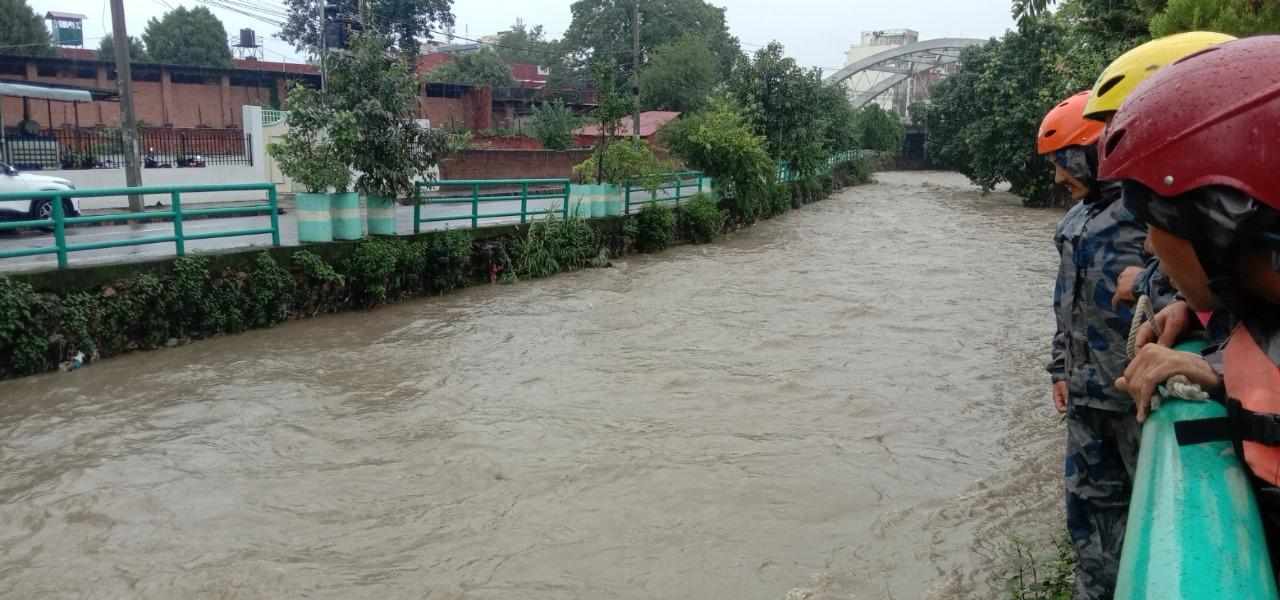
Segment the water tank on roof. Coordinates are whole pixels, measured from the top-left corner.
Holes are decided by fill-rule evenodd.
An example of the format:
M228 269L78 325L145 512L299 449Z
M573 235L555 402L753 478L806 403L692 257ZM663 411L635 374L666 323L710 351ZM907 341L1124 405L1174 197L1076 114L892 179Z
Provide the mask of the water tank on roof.
M239 36L239 46L247 48L253 48L257 47L255 31L248 28L240 29Z

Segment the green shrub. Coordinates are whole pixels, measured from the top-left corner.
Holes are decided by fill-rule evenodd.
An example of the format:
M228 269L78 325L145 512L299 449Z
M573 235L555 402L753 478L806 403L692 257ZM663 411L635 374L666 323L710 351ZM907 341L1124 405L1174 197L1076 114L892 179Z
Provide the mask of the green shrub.
M235 333L243 330L247 327L242 309L248 304L243 292L247 275L229 270L216 276L209 271L208 259L197 256L176 258L174 265L174 275L175 337L203 337L220 333Z
M564 103L560 98L548 103L542 103L534 107L530 125L534 137L542 143L543 147L549 150L565 150L573 145L573 131L578 125L580 120Z
M661 182L657 175L674 170L673 166L655 156L648 144L627 139L611 143L602 152L598 151L585 161L573 168L574 180L588 184L607 183L619 185L630 181L648 188L654 188ZM603 167L601 177L597 178L597 161L603 154Z
M287 319L292 300L295 283L291 273L277 263L268 252L263 251L256 257L254 269L249 278L249 327L268 327Z
M818 176L818 182L820 186L822 197L830 196L834 189L834 179L832 175L826 174Z
M672 122L661 129L660 136L664 144L690 167L701 170L716 179L734 219L748 224L768 212L767 207L771 198L768 187L776 175L776 164L766 152L764 139L754 133L739 107L721 97L713 100L709 108Z
M661 251L670 246L674 238L674 231L675 219L673 211L669 208L656 203L652 203L645 206L635 217L635 231L634 244L638 251L647 253Z
M299 250L292 255L291 260L295 268L301 271L301 275L298 279L291 309L296 315L309 317L324 312L332 312L338 310L345 301L345 278L319 256L307 250Z
M681 206L679 210L679 219L681 230L686 238L696 243L708 243L714 241L722 232L726 216L708 194L698 194L687 203Z
M437 292L445 292L465 286L470 278L473 247L473 239L469 232L462 230L450 230L439 235L433 236L424 247L431 274L430 281L431 289Z
M49 344L39 318L40 300L30 285L0 276L0 376L22 375L40 372L47 369L46 356Z
M401 273L397 272L405 251L406 242L393 238L373 238L358 243L346 267L346 278L350 282L353 299L361 306L370 307L387 302L399 288Z
M768 201L766 207L768 215L772 217L785 213L792 208L792 196L790 188L788 184L780 183L770 185Z
M535 278L545 277L561 271L577 270L586 266L598 254L600 243L595 231L584 219L575 217L565 220L560 219L552 212L548 211L546 218L535 222L529 228L524 239L518 243L516 251L518 256L516 268L519 275Z

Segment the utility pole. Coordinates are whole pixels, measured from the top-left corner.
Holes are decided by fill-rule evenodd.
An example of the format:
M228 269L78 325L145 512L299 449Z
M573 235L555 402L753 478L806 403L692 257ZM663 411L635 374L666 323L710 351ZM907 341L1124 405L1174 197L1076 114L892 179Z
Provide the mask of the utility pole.
M321 85L321 92L327 91L327 74L325 57L326 51L327 25L325 14L325 4L326 0L316 0L318 24L318 44L320 65Z
M122 135L124 144L126 181L127 187L140 187L142 183L137 125L135 113L128 38L124 14L123 0L111 0L112 23L113 27L114 53L117 75L117 86L120 97L122 120ZM133 194L129 195L129 211L134 212L141 212L144 208L142 195Z
M633 36L632 91L633 101L633 142L640 143L640 93L639 80L640 58L640 0L634 0L632 30Z

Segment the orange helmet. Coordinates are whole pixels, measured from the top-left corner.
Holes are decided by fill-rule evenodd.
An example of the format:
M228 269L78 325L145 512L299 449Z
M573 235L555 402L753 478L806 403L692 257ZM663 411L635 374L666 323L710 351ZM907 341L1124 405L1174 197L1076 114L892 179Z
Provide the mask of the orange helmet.
M1095 144L1103 132L1104 123L1084 118L1084 109L1090 97L1090 91L1083 91L1065 100L1052 109L1045 117L1040 127L1037 143L1038 154L1046 155L1071 146L1091 146Z

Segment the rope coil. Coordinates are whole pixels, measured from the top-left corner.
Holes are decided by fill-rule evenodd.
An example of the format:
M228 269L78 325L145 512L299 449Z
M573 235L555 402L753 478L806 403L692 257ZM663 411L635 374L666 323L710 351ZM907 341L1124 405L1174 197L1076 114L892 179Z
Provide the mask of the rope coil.
M1151 407L1153 411L1159 409L1162 396L1193 401L1205 401L1211 398L1200 386L1190 382L1184 375L1175 375L1158 387L1159 394L1152 398ZM1138 333L1143 323L1150 321L1153 329L1158 337L1160 332L1155 321L1155 316L1151 300L1148 296L1143 295L1138 298L1135 308L1126 348L1127 356L1131 362L1137 355L1137 339Z

